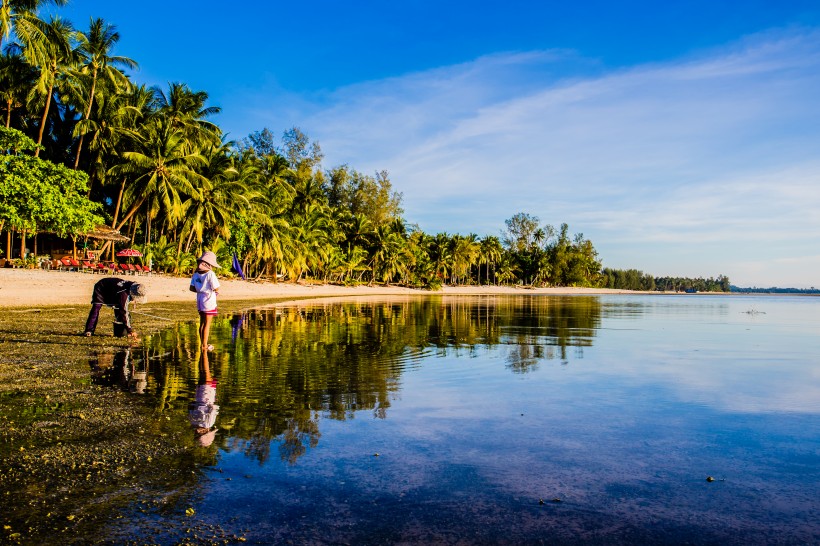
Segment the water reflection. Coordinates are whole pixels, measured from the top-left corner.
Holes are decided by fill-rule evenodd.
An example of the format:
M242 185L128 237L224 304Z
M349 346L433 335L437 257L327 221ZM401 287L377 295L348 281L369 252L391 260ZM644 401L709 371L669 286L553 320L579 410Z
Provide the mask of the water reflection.
M211 374L207 352L201 351L200 356L199 368L200 374L200 382L196 388L194 398L189 405L188 418L194 431L194 436L198 445L205 447L211 446L217 431L215 424L220 407L216 403L216 396L217 382Z
M123 390L138 394L144 394L147 384L148 368L146 359L132 355L132 348L114 353L99 353L90 360L92 383L102 386L111 387L118 387Z
M432 353L442 356L476 353L483 347L503 347L510 371L526 374L544 360L569 359L568 348L576 348L575 358L583 357L582 349L591 345L601 319L601 307L598 298L486 298L424 299L385 304L365 302L302 305L256 310L214 320L212 332L217 348L209 361L199 362L195 331L191 324L182 324L146 341L149 354L164 354L152 371L159 395L157 401L159 411L178 408L182 399L194 400L214 376L220 378L220 405L229 421L219 426L226 434L216 441L223 449L238 450L263 463L270 457L271 440L275 440L279 459L294 463L321 440L320 417L344 422L363 410L378 420L387 418L394 399L398 396L402 374Z
M746 315L744 301L724 298L521 297L432 298L386 303L367 301L294 304L215 319L211 335L217 350L200 361L195 324L182 324L147 340L142 359L150 363L148 381L159 422L170 436L185 426L180 438L193 460L214 470L210 480L204 473L196 506L197 514L214 514L214 521L235 520L256 542L440 543L459 536L472 543L677 543L810 542L820 534L805 516L817 511L817 401L805 402L817 390L818 316L816 308L768 305L764 315ZM781 406L780 390L801 399L800 412ZM754 411L735 411L739 392L754 397Z

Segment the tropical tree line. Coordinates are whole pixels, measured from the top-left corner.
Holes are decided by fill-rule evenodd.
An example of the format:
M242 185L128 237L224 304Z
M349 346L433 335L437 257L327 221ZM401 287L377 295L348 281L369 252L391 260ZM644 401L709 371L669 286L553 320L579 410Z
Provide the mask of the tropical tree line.
M635 269L624 270L605 268L601 271L600 286L606 288L629 290L678 292L730 292L732 288L728 277L720 274L716 278L656 277Z
M295 126L277 138L267 127L239 141L229 141L212 118L221 110L209 103L208 93L174 82L165 87L148 87L135 82L128 72L138 67L136 60L113 53L121 36L110 22L95 18L82 31L58 16L41 19L37 10L47 4L63 5L63 0L0 0L0 94L6 130L7 139L30 138L24 148L5 147L6 172L13 168L7 159L24 155L50 163L73 182L60 191L74 199L74 224L56 227L50 218L0 209L0 229L7 232L6 254L11 254L12 232L24 243L25 236L48 231L75 237L89 230L89 224L100 221L127 236L155 269L176 274L189 272L202 249L214 250L222 264L235 256L246 275L291 281L310 280L341 283L391 283L434 288L443 284L522 284L540 286L597 286L602 282L601 265L592 243L580 234L571 235L566 223L556 229L523 212L511 217L499 237L425 232L404 220L400 193L394 190L387 171L365 174L348 165L323 168L321 147ZM30 177L29 195L40 195L39 185ZM113 258L113 243L105 243L100 250ZM3 175L3 187L13 184Z

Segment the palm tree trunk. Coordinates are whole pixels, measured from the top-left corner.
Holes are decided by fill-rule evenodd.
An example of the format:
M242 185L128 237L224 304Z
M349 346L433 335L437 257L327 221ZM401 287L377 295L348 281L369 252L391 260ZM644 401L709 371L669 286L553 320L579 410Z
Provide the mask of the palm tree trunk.
M78 169L80 154L83 145L84 135L85 134L81 135L80 134L80 138L78 142L78 146L75 158L73 169L76 170ZM91 190L91 185L89 183L89 195Z
M34 157L39 157L40 150L40 146L42 142L44 131L52 96L53 91L54 79L52 75L52 80L47 97L46 105L44 111L41 121L40 125L38 138L37 145L38 146L35 151Z
M120 190L119 191L112 222L112 228L115 228L121 205L123 192L124 192L124 188L126 180L127 179L123 178L121 184Z
M186 246L186 252L190 252L190 248L192 243L194 233L194 229L192 228L187 241Z
M10 122L12 107L12 101L8 99L7 104L7 110L6 123L5 127L10 129Z
M143 195L138 202L134 203L129 210L129 211L125 216L115 228L116 229L121 230L124 225L128 222L139 209L145 201L146 197L147 196Z
M175 265L174 273L177 274L179 273L180 257L181 259L182 247L184 242L184 238L180 236L177 249L177 257Z
M96 67L93 72L92 81L92 87L90 91L89 101L87 110L83 119L87 120L90 118L94 96L96 86L97 72ZM74 164L74 170L77 170L78 166L84 138L84 134L80 136ZM90 192L90 186L89 188L89 194Z

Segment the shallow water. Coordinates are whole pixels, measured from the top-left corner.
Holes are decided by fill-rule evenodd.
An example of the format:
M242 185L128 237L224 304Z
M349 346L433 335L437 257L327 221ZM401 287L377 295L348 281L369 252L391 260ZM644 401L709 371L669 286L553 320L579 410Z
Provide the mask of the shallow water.
M168 484L169 499L161 511L134 507L126 520L101 533L173 542L180 538L163 534L161 522L192 509L199 520L255 543L602 543L819 543L820 527L820 299L803 297L651 296L557 297L535 295L510 297L436 297L385 304L376 299L334 304L296 304L216 319L211 341L217 348L204 363L197 357L195 324L185 324L147 340L144 350L122 356L94 380L153 398L158 421L190 447L199 464L195 477L183 486Z

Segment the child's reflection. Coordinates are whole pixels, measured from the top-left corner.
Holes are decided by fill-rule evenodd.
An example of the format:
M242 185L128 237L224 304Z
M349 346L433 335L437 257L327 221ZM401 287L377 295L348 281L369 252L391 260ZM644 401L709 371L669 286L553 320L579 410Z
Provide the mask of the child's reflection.
M218 429L214 427L219 408L216 404L216 380L212 378L210 371L207 351L200 351L200 380L195 393L195 398L189 405L188 417L194 432L195 439L200 446L206 447L211 445Z

